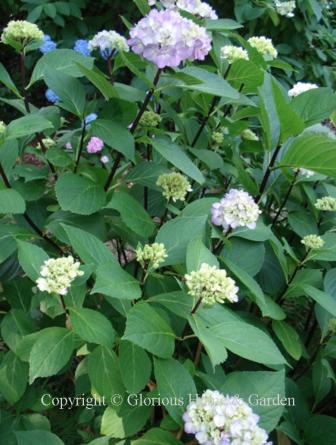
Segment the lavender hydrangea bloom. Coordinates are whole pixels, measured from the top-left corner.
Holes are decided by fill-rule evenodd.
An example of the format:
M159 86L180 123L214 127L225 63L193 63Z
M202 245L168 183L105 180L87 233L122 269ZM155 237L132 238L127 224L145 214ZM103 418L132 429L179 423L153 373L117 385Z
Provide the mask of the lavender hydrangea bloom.
M141 55L146 59L154 63L158 68L173 67L178 67L182 61L204 60L211 49L211 38L203 27L199 26L192 21L181 16L178 12L170 10L159 11L153 8L147 16L142 19L131 29L130 34L131 38L128 42L134 52Z
M88 41L84 39L78 39L75 43L75 44L73 48L76 52L80 53L85 56L88 57L91 55L91 52L88 45Z
M45 93L45 96L48 101L52 103L56 103L60 102L60 98L56 95L56 93L50 89L47 89Z
M44 54L48 53L56 49L57 45L56 44L51 38L49 35L45 34L43 40L43 42L39 48L40 52Z

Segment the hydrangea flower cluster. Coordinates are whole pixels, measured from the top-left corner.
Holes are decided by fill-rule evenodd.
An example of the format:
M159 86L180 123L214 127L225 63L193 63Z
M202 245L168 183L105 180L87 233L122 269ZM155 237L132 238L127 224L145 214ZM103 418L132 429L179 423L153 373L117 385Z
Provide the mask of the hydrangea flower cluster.
M212 140L215 144L220 145L223 143L224 139L224 134L221 132L217 131L212 133Z
M294 11L296 7L296 3L295 0L293 1L285 1L275 0L275 6L277 11L279 15L288 17L289 18L295 17L294 16Z
M246 129L241 133L241 137L246 140L255 141L259 141L259 138L255 132L250 129Z
M160 0L159 2L164 8L169 9L180 9L203 18L208 18L214 20L218 18L216 11L207 3L200 0ZM149 5L152 6L156 5L156 0L148 0Z
M84 120L85 125L88 126L98 118L96 117L98 117L96 113L91 113L87 115Z
M44 54L48 53L56 49L57 45L56 44L51 38L49 35L45 34L43 40L43 42L39 48L40 52Z
M313 176L314 176L315 172L308 169L302 168L297 169L299 170L299 174L304 177L309 178Z
M193 271L189 274L185 275L186 284L188 288L188 293L198 300L201 299L202 303L209 306L218 303L224 303L226 300L230 302L238 302L238 297L237 293L239 289L233 279L229 277L224 269L219 269L215 266L210 266L209 264L203 263L198 271Z
M54 259L49 259L44 262L40 271L40 276L36 281L38 289L43 292L59 294L60 295L66 295L73 281L77 277L81 276L85 273L79 270L80 263L75 261L72 256L71 256Z
M237 397L232 397L226 396L217 391L210 390L206 390L201 397L189 404L186 411L183 416L185 432L189 434L194 434L197 441L203 445L273 445L268 440L268 436L265 430L258 426L259 416L255 414L247 403Z
M278 52L277 51L273 45L272 40L263 36L259 36L261 37L252 37L248 39L248 43L253 47L260 53L268 60L272 60L276 58L278 54Z
M165 247L163 243L154 243L152 244L145 244L143 247L140 243L137 247L136 252L136 256L137 260L143 268L147 263L151 269L157 269L164 261L167 256Z
M315 205L315 206L318 210L325 211L336 211L336 198L334 198L330 196L325 196L316 200Z
M47 148L48 149L56 145L56 143L52 138L48 137L47 138L43 138L42 141L43 146ZM40 144L39 144L40 149L41 148L43 147L41 147L40 146Z
M247 227L250 229L255 229L258 218L261 213L261 211L250 195L242 190L232 189L218 202L213 204L211 211L211 220L214 225L221 226L226 230L230 228L234 229L238 227Z
M22 48L33 42L37 42L42 41L44 36L43 32L39 29L37 25L27 21L17 20L15 21L10 21L4 29L1 37L1 41L5 44L12 45L12 42L18 44Z
M89 43L87 40L83 39L78 39L75 43L73 48L74 50L75 51L83 55L83 56L88 57L91 55L91 51L89 47Z
M145 111L142 116L140 122L141 125L147 127L156 127L160 124L162 120L161 116L153 111L149 110L151 111Z
M109 161L109 157L105 155L103 155L100 159L101 163L103 164L107 164Z
M221 48L220 52L220 56L221 58L226 60L231 64L236 61L239 60L249 60L248 53L246 50L241 47L239 47L232 45L226 45Z
M184 201L186 196L188 192L192 191L191 185L188 180L185 176L181 174L176 172L171 172L173 173L168 173L160 175L157 180L156 185L163 189L162 195L169 201L171 198L175 203L177 200Z
M318 85L311 83L297 82L288 92L288 96L291 97L295 97L309 90L318 88Z
M128 42L134 52L141 55L146 59L154 63L160 69L167 67L178 67L182 61L204 60L211 49L211 38L204 28L194 23L193 21L183 17L178 12L171 10L167 10L159 11L153 8L147 16L142 19L131 29L130 34L131 38Z
M60 102L60 99L54 91L49 88L48 88L45 93L45 96L48 101L52 103L56 103Z
M309 235L306 235L301 241L302 244L306 246L307 249L317 250L322 248L323 247L325 243L323 239L320 236L313 234Z
M120 51L129 52L129 47L127 41L123 36L116 32L112 30L108 31L104 30L97 33L88 43L88 47L90 51L97 49L99 49L101 54L104 59L108 59L115 51Z
M87 152L91 154L97 153L101 151L102 151L103 147L104 147L104 143L100 138L93 136L90 140L87 145Z

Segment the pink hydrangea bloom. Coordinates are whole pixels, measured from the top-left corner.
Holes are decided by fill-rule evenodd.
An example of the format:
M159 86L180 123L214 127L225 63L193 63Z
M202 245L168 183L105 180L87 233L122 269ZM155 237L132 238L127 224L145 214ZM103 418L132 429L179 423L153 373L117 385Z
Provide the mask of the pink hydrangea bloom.
M147 16L142 19L131 29L130 34L131 38L128 42L134 52L141 55L146 59L156 64L158 68L171 67L178 67L182 61L204 60L211 49L211 38L204 28L194 23L193 21L183 17L176 11L170 10L161 10L153 9Z
M90 140L87 145L87 152L91 154L100 152L103 148L104 144L102 140L100 138L93 136Z

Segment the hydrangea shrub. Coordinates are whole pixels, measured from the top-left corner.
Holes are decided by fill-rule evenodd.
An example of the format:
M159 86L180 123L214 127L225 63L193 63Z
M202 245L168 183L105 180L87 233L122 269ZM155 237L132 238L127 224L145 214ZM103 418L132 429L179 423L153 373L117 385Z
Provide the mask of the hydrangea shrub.
M336 109L336 97L332 89L309 79L293 80L294 66L279 56L282 43L261 35L247 35L240 23L220 17L211 6L198 0L135 1L143 17L133 24L124 19L117 31L109 29L75 40L70 50L30 21L10 21L1 33L1 45L10 46L19 74L12 77L6 65L0 64L0 81L11 97L2 99L15 115L11 121L3 114L0 123L0 277L1 303L0 404L0 444L13 445L107 445L190 444L219 445L334 445L336 434L335 406L336 276L336 139L332 116ZM295 14L296 2L275 2L275 7L285 21Z

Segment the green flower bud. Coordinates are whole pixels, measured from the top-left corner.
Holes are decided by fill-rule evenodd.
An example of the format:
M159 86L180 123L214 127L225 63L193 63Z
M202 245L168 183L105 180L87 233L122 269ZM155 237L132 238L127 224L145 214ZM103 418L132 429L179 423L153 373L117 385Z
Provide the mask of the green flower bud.
M152 244L145 244L143 247L140 243L136 250L136 256L137 260L141 265L144 268L147 262L150 268L157 269L167 256L166 250L164 244L160 243L154 243Z
M36 24L31 23L27 21L18 20L14 20L9 22L3 31L1 38L2 43L13 46L16 49L21 50L31 43L35 42L37 43L43 40L44 34L38 27Z
M188 191L189 192L192 191L191 185L185 176L179 173L172 172L174 173L169 173L160 175L157 180L156 185L163 189L162 195L169 201L171 198L175 203L177 200L184 201Z
M142 116L140 120L140 124L145 127L157 127L160 123L162 120L161 116L153 111L145 111Z
M316 201L315 206L318 210L325 211L336 211L336 198L334 198L330 196L326 196L321 198Z
M317 250L322 248L323 247L325 243L323 239L320 236L313 234L309 235L306 235L301 241L302 244L306 246L307 249Z

